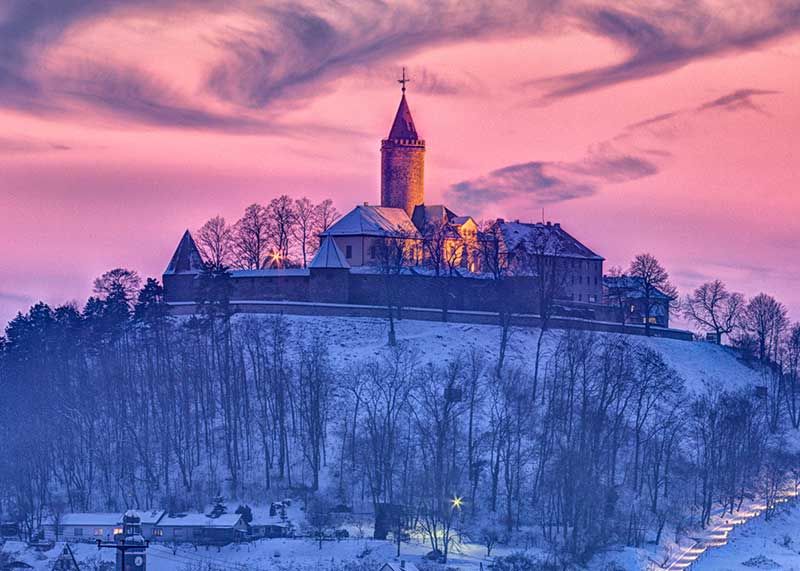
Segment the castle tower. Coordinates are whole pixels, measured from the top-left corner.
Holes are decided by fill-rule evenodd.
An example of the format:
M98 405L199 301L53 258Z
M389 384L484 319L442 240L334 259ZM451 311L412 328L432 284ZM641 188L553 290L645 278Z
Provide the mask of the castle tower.
M425 141L420 139L415 127L405 95L407 79L404 68L402 79L398 80L402 86L402 97L392 126L387 138L382 141L381 150L381 206L403 208L410 217L413 213L414 207L424 203L424 167Z

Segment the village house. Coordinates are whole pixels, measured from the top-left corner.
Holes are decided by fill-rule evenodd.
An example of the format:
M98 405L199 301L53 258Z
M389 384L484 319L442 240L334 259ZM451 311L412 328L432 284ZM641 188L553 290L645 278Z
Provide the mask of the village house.
M194 513L190 514L181 514L165 515L158 523L153 532L154 539L158 541L181 543L191 543L205 545L224 545L245 539L248 532L248 525L243 519L241 514L222 514L214 518L208 516L204 514Z
M45 541L59 541L64 540L93 542L97 540L112 541L115 535L122 532L122 513L72 513L49 519L43 526Z
M655 287L651 293L648 310L644 288L644 284L641 278L624 275L620 276L604 276L603 281L603 292L604 302L610 306L615 307L620 320L632 324L644 324L647 320L652 325L669 328L669 308L674 299Z

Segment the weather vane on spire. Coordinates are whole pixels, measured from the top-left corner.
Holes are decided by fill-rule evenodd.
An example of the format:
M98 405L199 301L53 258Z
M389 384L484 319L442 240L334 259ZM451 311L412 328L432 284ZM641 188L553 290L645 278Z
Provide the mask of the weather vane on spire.
M402 86L401 90L403 94L405 93L406 89L406 83L411 82L409 81L411 80L406 77L406 69L404 66L402 69L402 78L397 80Z

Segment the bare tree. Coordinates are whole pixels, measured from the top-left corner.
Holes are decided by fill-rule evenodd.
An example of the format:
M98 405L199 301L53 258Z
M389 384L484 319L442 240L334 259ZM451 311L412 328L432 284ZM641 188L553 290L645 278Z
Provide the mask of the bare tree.
M102 274L102 275L94 280L93 290L101 299L105 299L112 295L122 295L124 299L130 303L134 300L141 284L141 280L137 272L123 268L116 268Z
M558 229L553 226L537 225L530 228L528 235L522 241L520 266L523 274L529 275L533 278L537 309L540 319L540 325L535 354L534 373L532 395L535 400L538 386L541 350L543 338L549 328L550 321L556 309L556 301L563 291L567 276L566 260L562 257L563 245Z
M758 344L759 355L760 361L765 361L776 356L779 348L782 335L788 324L787 311L784 305L768 294L761 293L750 300L746 308L744 319L746 329L754 335Z
M234 226L232 232L232 243L234 255L237 265L247 269L260 269L267 251L269 242L269 220L266 209L261 205L254 203L246 208L244 215Z
M294 204L295 222L292 226L293 237L299 242L303 268L307 267L308 263L308 259L316 250L315 246L317 242L314 236L317 230L318 225L317 221L318 209L308 198L304 197L296 200Z
M273 261L280 267L284 266L289 262L290 248L290 238L292 237L297 220L297 215L294 202L288 195L283 195L271 200L267 208L270 227L271 245L273 250L272 255Z
M207 221L196 234L197 238L196 242L205 261L213 267L218 268L226 267L230 265L233 249L233 233L231 227L227 225L225 219L220 216L215 216Z
M478 245L480 250L482 272L491 275L495 283L495 301L501 333L498 360L495 373L498 377L502 373L511 330L511 325L516 305L510 291L509 283L510 272L507 253L503 251L503 240L501 228L496 221L486 221L481 224L481 231Z
M699 326L710 329L715 333L717 342L721 343L723 334L730 334L739 324L745 305L743 294L728 291L724 283L719 280L702 284L691 294L687 295L683 305L683 312L685 317Z
M400 309L399 291L400 285L399 280L403 269L413 257L412 246L415 238L402 229L398 229L375 239L372 246L375 260L383 278L384 292L389 323L388 343L391 347L396 344L395 323L395 312L399 315Z
M340 214L333 204L332 199L326 199L315 206L316 213L317 229L318 233L328 230L340 216Z
M629 274L640 281L641 292L645 316L645 332L648 337L651 333L651 319L657 304L656 299L657 292L661 292L673 300L677 298L677 290L670 282L668 273L654 256L648 253L644 253L636 256L630 265ZM664 311L670 312L669 304Z

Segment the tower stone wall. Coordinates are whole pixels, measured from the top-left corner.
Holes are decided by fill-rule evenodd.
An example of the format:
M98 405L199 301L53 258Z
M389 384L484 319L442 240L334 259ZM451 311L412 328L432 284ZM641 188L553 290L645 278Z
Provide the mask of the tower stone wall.
M384 139L381 145L381 206L403 208L410 217L413 213L414 207L424 203L424 165L425 145L424 141L416 139Z

